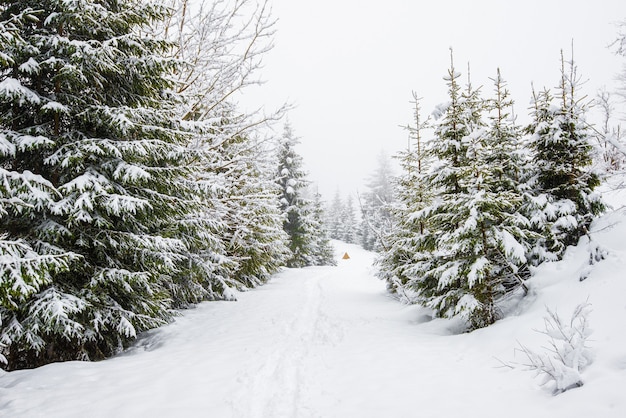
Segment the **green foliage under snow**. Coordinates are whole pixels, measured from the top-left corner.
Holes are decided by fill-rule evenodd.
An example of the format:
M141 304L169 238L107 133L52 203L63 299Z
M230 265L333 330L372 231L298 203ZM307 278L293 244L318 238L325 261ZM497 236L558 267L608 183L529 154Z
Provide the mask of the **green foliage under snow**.
M389 289L407 301L420 303L432 309L435 315L445 317L462 316L471 330L489 325L502 316L500 305L506 296L527 290L524 281L530 277L531 266L547 260L558 259L567 245L574 244L583 235L594 216L604 209L593 188L599 184L599 176L589 169L592 159L591 135L584 119L584 110L577 98L577 82L574 64L570 63L569 74L562 67L561 97L560 106L555 106L548 93L536 96L533 118L525 136L512 117L512 103L499 72L494 80L494 98L485 100L470 83L464 90L458 82L460 76L452 65L447 77L449 102L438 109L432 138L425 142L420 135L426 126L420 122L418 113L412 133L416 141L415 148L400 156L405 174L399 180L398 201L393 212L395 225L385 238L386 247L379 257L379 275L388 282Z

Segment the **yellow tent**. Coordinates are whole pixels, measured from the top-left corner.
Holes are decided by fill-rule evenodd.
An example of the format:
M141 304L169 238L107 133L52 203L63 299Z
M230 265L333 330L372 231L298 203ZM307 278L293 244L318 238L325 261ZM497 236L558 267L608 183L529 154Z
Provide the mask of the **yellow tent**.
M345 252L342 258L345 259L350 259L350 257L347 252Z

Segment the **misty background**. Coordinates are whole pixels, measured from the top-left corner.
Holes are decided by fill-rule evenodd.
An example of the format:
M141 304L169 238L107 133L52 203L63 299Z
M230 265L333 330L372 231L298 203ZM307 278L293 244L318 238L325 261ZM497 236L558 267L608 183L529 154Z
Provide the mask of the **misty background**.
M337 190L344 195L363 190L365 180L376 167L378 156L383 153L390 157L407 146L408 132L402 128L413 121L412 91L421 97L422 118L427 118L437 105L447 99L445 77L450 65L450 47L454 50L455 66L466 82L469 64L472 85L482 87L483 97L490 97L493 88L491 80L499 67L516 103L515 111L521 124L526 122L533 84L537 90L556 87L560 76L560 50L568 60L573 56L584 83L583 92L592 100L601 87L613 92L622 61L610 47L617 35L616 23L626 16L626 3L620 0L584 1L543 1L505 2L493 0L432 2L352 0L307 2L284 0L274 0L271 4L273 17L277 19L274 47L264 58L260 76L265 84L247 88L239 99L244 107L265 106L269 111L287 102L295 106L287 115L294 132L301 140L298 150L303 157L306 170L325 200L329 201Z

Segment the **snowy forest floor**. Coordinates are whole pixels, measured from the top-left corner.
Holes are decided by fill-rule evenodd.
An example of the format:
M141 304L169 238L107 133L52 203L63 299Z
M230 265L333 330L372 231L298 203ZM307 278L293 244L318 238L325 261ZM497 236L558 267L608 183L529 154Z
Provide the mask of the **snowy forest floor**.
M416 306L403 305L386 295L384 283L374 277L372 263L374 255L355 246L334 242L338 257L346 250L352 259L339 261L339 266L284 270L264 286L238 295L238 302L208 302L183 313L173 324L144 334L133 347L115 358L96 363L74 362L52 364L32 370L0 372L0 416L11 417L347 417L586 417L626 417L626 408L626 221L625 210L616 210L595 224L593 238L608 251L608 257L589 270L585 244L569 249L564 261L543 266L531 281L531 292L507 317L490 327L470 333L460 333L460 322L430 318L428 312ZM501 363L523 363L525 358L517 349L519 342L539 352L547 343L546 336L536 331L544 328L545 306L568 318L575 306L588 299L594 308L589 319L594 332L589 344L596 359L582 374L585 385L554 397L531 372L503 367ZM589 277L580 283L579 276L584 270Z

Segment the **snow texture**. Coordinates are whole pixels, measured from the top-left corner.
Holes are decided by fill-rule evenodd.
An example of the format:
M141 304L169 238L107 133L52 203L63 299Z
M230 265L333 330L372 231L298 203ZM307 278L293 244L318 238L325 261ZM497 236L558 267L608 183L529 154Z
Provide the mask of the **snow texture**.
M238 302L209 302L187 311L172 324L140 335L136 344L124 353L107 361L54 363L36 369L0 373L0 417L138 417L204 416L225 417L486 417L588 417L621 418L626 416L626 335L621 324L626 323L626 281L622 280L626 264L626 213L619 209L599 219L592 227L593 240L606 251L607 257L589 267L589 243L569 248L561 262L543 263L529 282L530 293L507 317L484 329L464 334L461 319L432 319L429 310L412 305L403 305L387 296L384 282L374 278L371 264L375 255L352 245L334 242L337 259L347 251L352 258L340 261L338 266L283 270L263 287L236 295ZM523 362L525 357L516 350L520 341L530 348L545 345L546 335L534 331L544 328L545 307L567 314L587 298L594 308L588 317L594 334L588 344L594 360L579 374L585 385L554 396L537 380L522 370L499 367L502 362ZM123 321L119 325L124 332L133 333ZM588 278L579 282L579 274L587 270Z
M18 99L19 104L22 105L28 102L33 103L39 103L40 99L38 95L31 90L23 86L20 81L10 77L8 77L1 81L0 82L0 97L3 97L5 99Z

